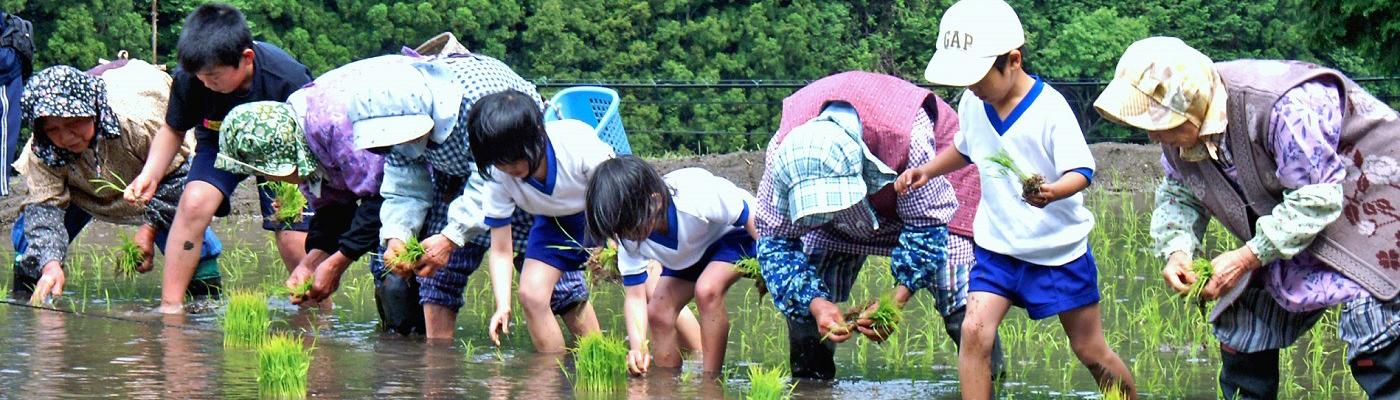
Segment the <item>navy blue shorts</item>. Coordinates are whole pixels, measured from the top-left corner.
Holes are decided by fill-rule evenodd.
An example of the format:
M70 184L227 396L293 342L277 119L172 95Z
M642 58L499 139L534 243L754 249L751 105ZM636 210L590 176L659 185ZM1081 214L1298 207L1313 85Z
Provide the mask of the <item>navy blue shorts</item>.
M709 246L697 263L687 268L677 270L663 266L661 276L671 277L690 282L696 282L707 266L713 262L722 262L734 264L744 257L752 257L756 255L756 241L750 236L746 230L736 230L723 236Z
M585 249L593 246L584 236L586 220L583 213L557 217L536 216L528 237L525 252L525 258L537 260L565 272L581 270L589 255Z
M1075 260L1060 266L1044 266L1031 263L974 246L975 264L969 272L968 292L988 292L1007 298L1016 306L1025 308L1032 319L1042 319L1096 303L1101 299L1097 284L1097 268L1091 249Z
M223 217L229 215L231 208L230 200L234 191L241 182L249 176L236 174L213 167L219 149L217 135L208 138L201 136L198 140L187 178L187 182L192 181L199 181L207 183L213 186L223 194L223 199L216 211L215 216ZM289 225L273 220L272 195L270 191L258 185L260 208L263 219L263 228L270 231L291 230L304 232L308 230L312 212L309 208L303 210L304 217L300 223ZM256 181L260 185L266 181L262 178L257 176Z

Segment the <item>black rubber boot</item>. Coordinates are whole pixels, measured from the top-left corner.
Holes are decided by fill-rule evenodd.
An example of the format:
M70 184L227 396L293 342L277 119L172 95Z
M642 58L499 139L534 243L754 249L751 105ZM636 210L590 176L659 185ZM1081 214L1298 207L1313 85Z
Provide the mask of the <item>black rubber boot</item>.
M380 318L380 328L385 331L407 335L426 332L425 321L422 307L419 302L419 284L416 278L403 278L395 274L390 273L385 276L381 284L376 287L375 296L378 311Z
M11 285L11 294L14 298L27 300L31 296L39 278L39 268L37 268L37 261L32 257L22 257L22 260L15 260L12 262L13 278Z
M1268 350L1252 353L1241 353L1222 347L1221 352L1222 363L1220 377L1220 386L1225 399L1276 399L1278 395L1279 371L1279 349Z
M1396 341L1384 348L1375 352L1357 355L1349 364L1354 378L1371 399L1400 399L1400 341Z
M994 382L1002 382L1005 376L1004 357L999 334L995 337L990 361L992 369L992 378ZM961 342L961 328L966 312L964 308L945 317L944 316L945 331L959 349Z
M799 378L829 380L834 379L835 373L834 353L835 344L828 341L823 341L818 332L815 322L801 322L787 318L791 373L794 378Z

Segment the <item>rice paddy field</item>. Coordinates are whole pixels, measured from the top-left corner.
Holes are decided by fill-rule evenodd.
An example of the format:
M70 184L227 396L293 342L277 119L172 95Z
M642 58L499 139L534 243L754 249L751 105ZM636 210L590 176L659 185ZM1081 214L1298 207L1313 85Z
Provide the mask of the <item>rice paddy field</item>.
M484 328L493 308L484 268L472 275L454 342L433 342L377 332L373 280L363 261L349 270L331 307L308 308L291 305L285 297L268 294L270 327L284 353L273 359L254 346L227 346L224 327L225 303L212 301L193 304L190 316L162 316L151 313L159 295L159 272L131 277L113 273L117 260L115 227L99 224L82 237L69 263L66 295L44 309L30 308L23 299L0 303L0 398L254 398L271 395L262 364L299 365L298 350L311 356L305 376L306 396L325 398L408 397L439 398L745 398L862 399L957 398L956 349L944 333L929 294L921 293L906 308L900 329L882 345L858 337L838 346L838 379L830 382L797 382L794 388L772 370L787 367L786 325L767 297L760 297L749 280L741 280L727 296L732 326L725 376L717 381L700 379L698 358L689 357L681 371L656 370L605 391L577 391L572 358L533 354L520 311L502 348L491 345ZM1092 242L1098 265L1107 340L1129 365L1145 399L1216 398L1219 355L1201 309L1168 292L1159 275L1162 262L1149 254L1150 196L1091 192L1089 202L1098 219ZM1008 359L1007 377L998 389L1003 399L1101 398L1088 373L1077 363L1055 318L1031 322L1023 310L1013 310L1000 330ZM1344 363L1344 344L1337 338L1335 309L1305 337L1283 353L1281 398L1364 398ZM287 276L267 235L252 221L222 220L215 225L226 247L222 264L225 288L255 291L280 285ZM616 283L594 285L593 300L605 333L619 338L623 335L622 290ZM860 277L851 302L878 298L892 283L886 258L871 258ZM1208 257L1238 244L1213 223L1206 240ZM5 270L0 285L8 294L11 274ZM296 382L277 387L300 388ZM302 340L301 348L286 341Z

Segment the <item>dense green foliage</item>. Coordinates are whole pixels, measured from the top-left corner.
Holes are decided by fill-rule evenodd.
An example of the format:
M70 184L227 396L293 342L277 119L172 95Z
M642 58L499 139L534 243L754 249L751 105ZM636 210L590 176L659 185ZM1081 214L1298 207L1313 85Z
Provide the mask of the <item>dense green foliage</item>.
M414 45L441 31L454 31L471 50L503 59L523 75L540 82L587 79L632 80L809 80L847 69L867 69L893 74L918 82L935 40L939 16L952 1L858 0L844 2L627 0L438 0L416 1L328 0L233 0L249 17L256 38L281 45L318 74L355 59L396 51L403 45ZM1335 66L1357 77L1400 74L1400 2L1349 0L1145 0L1128 2L1113 0L1013 0L1028 31L1028 65L1033 72L1055 81L1101 80L1109 77L1120 53L1132 41L1151 35L1179 36L1218 60L1249 57L1305 59ZM791 88L624 89L624 114L634 148L643 153L704 151L709 152L761 147L777 125L778 102ZM89 65L124 48L147 60L151 57L151 2L126 0L0 0L0 8L15 10L37 24L41 64ZM182 18L199 0L166 0L158 2L158 62L170 65ZM1080 120L1093 135L1122 136L1127 131L1105 127L1087 107ZM1060 87L1077 106L1097 95L1097 85ZM939 92L950 99L956 92Z

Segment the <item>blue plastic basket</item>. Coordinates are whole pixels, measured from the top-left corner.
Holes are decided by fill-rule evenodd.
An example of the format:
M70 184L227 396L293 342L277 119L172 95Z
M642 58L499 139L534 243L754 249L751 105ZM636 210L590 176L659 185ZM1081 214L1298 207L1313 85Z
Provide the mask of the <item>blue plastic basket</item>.
M564 88L550 100L550 106L545 115L545 120L576 119L595 127L597 135L606 143L612 146L617 154L631 154L631 150L619 112L620 98L616 91L604 87L588 86Z

